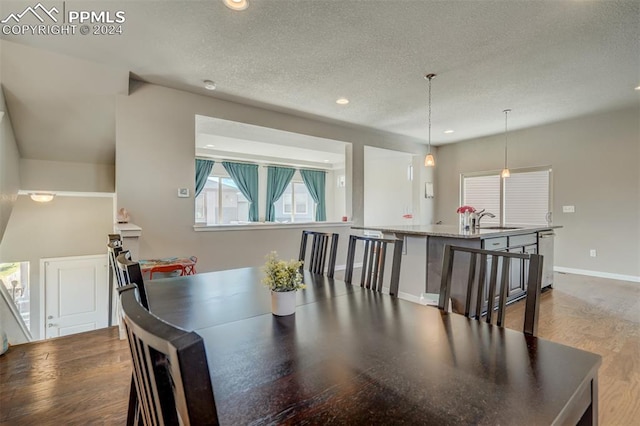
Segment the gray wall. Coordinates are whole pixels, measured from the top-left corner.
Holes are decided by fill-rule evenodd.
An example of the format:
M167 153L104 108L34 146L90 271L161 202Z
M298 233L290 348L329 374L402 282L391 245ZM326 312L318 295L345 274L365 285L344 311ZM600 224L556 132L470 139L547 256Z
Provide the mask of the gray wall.
M113 231L112 197L67 197L59 196L49 203L39 203L32 201L28 195L20 195L16 203L0 248L0 259L4 262L30 261L30 274L32 325L32 333L35 339L39 338L38 327L41 321L39 309L40 299L40 259L44 258L82 255L105 254L106 235Z
M14 135L11 120L5 102L2 90L0 85L0 111L5 114L0 119L0 241L1 241L20 187L19 164L20 155L17 146Z
M555 264L560 267L640 277L640 108L634 108L584 117L509 133L509 168L518 168L552 165L553 170L553 223L564 227L557 230ZM504 134L439 147L437 159L436 210L435 221L441 220L449 224L457 223L456 209L459 204L459 192L460 174L464 172L501 170L504 159ZM576 211L572 214L562 213L562 205L574 205ZM597 249L598 256L594 258L589 256L589 249ZM518 111L514 111L510 121L515 123Z
M129 211L133 222L143 228L140 244L140 256L147 257L192 254L199 257L199 271L227 269L240 266L259 265L264 262L264 256L271 250L278 250L284 258L297 255L300 230L262 230L199 232L193 230L194 207L193 198L177 198L176 192L179 187L194 189L195 118L197 114L347 142L351 143L353 163L350 188L352 213L347 213L357 223L361 223L363 218L364 144L424 155L425 147L412 139L351 127L341 126L233 103L153 85L141 84L130 96L118 96L116 112L116 185L118 208L123 207Z
M20 159L21 189L26 190L88 192L98 192L115 193L115 166L113 165L38 160L30 159Z

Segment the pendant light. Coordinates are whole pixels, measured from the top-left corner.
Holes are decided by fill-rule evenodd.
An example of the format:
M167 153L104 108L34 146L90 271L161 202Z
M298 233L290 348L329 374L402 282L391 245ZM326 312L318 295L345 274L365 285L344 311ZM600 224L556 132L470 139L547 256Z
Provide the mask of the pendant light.
M506 178L510 177L510 172L507 165L507 142L508 142L507 138L508 132L507 123L508 117L508 113L511 112L511 109L506 109L503 111L505 114L505 136L504 157L504 168L501 173L501 178Z
M435 167L435 160L433 155L431 152L431 80L437 75L432 73L426 75L424 79L427 79L429 83L428 94L428 153L425 158L425 162L424 163L426 167Z

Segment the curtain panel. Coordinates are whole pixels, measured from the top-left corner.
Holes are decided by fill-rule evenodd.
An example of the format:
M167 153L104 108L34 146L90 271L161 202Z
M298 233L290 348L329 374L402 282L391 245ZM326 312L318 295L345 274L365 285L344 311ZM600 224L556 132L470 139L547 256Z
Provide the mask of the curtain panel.
M254 164L238 163L222 161L222 165L229 174L236 184L241 192L247 199L250 203L248 219L253 222L257 222L259 219L258 200L258 165Z
M291 180L295 172L296 169L273 166L267 166L268 173L267 178L266 213L265 217L266 221L272 222L275 221L275 207L274 203L281 197Z
M211 160L197 159L195 161L195 198L201 193L204 188L208 178L214 165L215 161Z
M300 169L300 173L304 183L316 204L316 210L315 221L326 221L325 185L326 175L324 171Z

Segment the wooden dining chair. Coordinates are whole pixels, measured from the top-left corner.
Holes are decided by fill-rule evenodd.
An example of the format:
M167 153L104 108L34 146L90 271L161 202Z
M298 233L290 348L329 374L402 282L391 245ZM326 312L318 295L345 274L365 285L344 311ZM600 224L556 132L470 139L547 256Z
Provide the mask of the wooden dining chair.
M326 269L326 275L330 278L334 278L337 249L339 234L335 233L327 233L303 230L302 233L299 257L299 260L303 261L308 270L317 274L324 274ZM306 259L307 247L310 246L309 258ZM312 236L310 244L309 242L309 236ZM329 240L331 243L329 247Z
M187 275L185 271L185 266L178 264L173 264L169 265L160 265L152 267L149 271L149 280L153 279L153 274L156 273L156 274L160 273L164 276L169 276L164 274L173 274L170 276L176 275L175 272L179 276Z
M108 236L107 251L111 274L110 275L110 284L115 279L117 287L123 286L122 282L123 278L121 273L117 266L117 262L116 261L117 257L123 250L121 238L119 234L109 234Z
M123 285L137 284L138 288L138 291L140 295L140 300L143 306L147 309L149 309L148 301L147 297L142 272L139 263L132 260L130 250L125 250L117 256L116 260L118 267L121 272L123 280Z
M387 239L374 237L354 235L350 235L346 264L345 281L350 284L352 283L353 274L357 248L359 242L363 243L362 258L362 268L360 280L360 286L380 292L382 292L388 246L392 246L393 250L392 267L389 286L389 294L394 297L398 296L403 240L399 239Z
M140 302L141 298L136 284L118 288L133 365L134 380L139 402L139 423L149 426L162 425L219 425L203 339L197 333L184 330L165 322L148 311Z
M458 246L446 245L444 251L442 273L438 307L444 311L446 303L451 298L451 286L454 269L466 277L466 296L464 300L464 315L469 318L480 320L484 317L484 321L491 324L496 310L496 326L504 326L511 265L513 261L523 262L524 269L526 276L526 301L523 333L536 336L537 332L542 273L543 256L536 254L501 251L495 251ZM456 253L467 255L455 257ZM455 258L459 261L454 263Z

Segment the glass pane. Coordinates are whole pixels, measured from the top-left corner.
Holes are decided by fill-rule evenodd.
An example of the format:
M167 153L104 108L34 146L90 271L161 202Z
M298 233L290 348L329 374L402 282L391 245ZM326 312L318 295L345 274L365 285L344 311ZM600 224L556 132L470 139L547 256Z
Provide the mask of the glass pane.
M293 204L292 197L292 183L289 183L282 196L274 203L275 209L275 222L290 222L292 219L292 208Z
M295 204L294 217L294 221L299 222L309 222L314 220L313 208L315 204L305 184L301 182L293 182L293 197Z
M521 173L512 173L510 178L505 179L505 224L526 224L547 225L547 213L549 210L549 170L538 171Z
M482 218L482 225L492 224L496 225L500 224L500 175L489 175L487 176L482 176L464 177L463 186L464 205L468 205L473 207L478 211L483 209L487 212L493 213L495 218L486 217Z
M217 223L218 181L218 177L209 176L202 191L195 199L195 222L201 224L212 225Z
M241 193L233 179L229 178L221 178L222 196L221 206L222 218L221 223L226 224L242 222L248 222L249 202Z

